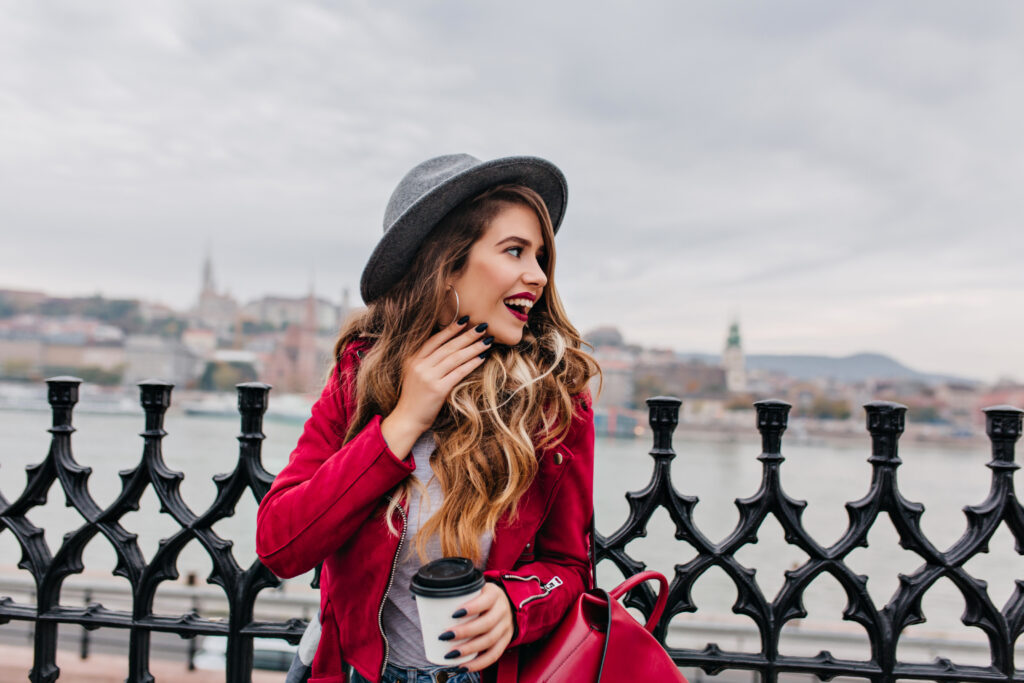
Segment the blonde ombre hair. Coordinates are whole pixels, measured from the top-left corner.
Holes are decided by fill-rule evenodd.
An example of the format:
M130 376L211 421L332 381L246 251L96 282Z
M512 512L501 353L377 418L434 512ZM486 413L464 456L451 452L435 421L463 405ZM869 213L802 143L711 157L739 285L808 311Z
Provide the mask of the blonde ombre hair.
M531 484L538 468L534 450L559 443L567 434L575 407L574 397L585 390L591 377L601 372L596 363L581 347L584 342L567 317L554 284L554 231L545 203L535 191L519 185L500 185L466 201L446 216L423 242L409 270L398 283L345 324L335 345L335 358L339 360L347 345L358 339L371 339L372 345L363 358L356 377L357 408L344 439L348 442L376 415L388 415L398 402L404 360L420 349L427 339L450 321L438 319L450 291L446 283L465 266L471 248L499 212L510 205L524 205L538 216L547 257L541 264L548 280L542 296L533 307L521 341L512 347L494 344L489 359L454 387L432 428L437 446L430 462L445 498L439 510L422 524L414 543L421 560L426 561L427 540L437 535L444 556L463 556L480 563L480 535L493 529L506 510L515 516L519 500ZM393 491L386 515L388 527L397 534L392 519L396 508L408 496L415 480L410 476Z

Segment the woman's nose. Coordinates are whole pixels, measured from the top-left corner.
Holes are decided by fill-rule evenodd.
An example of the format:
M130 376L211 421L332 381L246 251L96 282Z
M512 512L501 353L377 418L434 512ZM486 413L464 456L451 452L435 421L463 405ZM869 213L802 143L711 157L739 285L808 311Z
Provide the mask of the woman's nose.
M546 286L548 279L540 265L536 263L534 263L533 267L528 269L524 275L524 281L529 284L542 287Z

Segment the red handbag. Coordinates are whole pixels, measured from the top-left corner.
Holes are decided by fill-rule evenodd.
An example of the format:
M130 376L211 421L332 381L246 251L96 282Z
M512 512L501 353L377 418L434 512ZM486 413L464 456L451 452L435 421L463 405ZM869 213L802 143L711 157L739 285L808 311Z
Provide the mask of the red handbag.
M496 679L498 683L597 683L603 679L607 683L618 681L687 682L664 648L652 634L664 610L668 595L668 582L662 574L654 571L645 571L630 577L609 592L596 588L581 594L554 632L542 642L524 646L508 652L499 660ZM629 590L647 580L657 580L660 585L656 602L646 625L641 625L617 600Z

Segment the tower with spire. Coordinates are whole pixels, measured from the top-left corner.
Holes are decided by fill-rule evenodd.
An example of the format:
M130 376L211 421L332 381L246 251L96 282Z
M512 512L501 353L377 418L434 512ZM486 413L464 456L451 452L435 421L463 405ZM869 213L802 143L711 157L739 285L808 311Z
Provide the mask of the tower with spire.
M210 249L207 245L202 270L202 278L201 287L197 301L192 312L192 321L194 325L203 328L213 330L219 338L229 339L231 328L235 324L239 309L238 304L228 292L221 293L217 292Z
M201 296L204 294L216 293L215 280L214 282L212 260L209 245L206 251L203 265L202 276Z
M729 392L742 392L746 390L746 380L745 359L742 347L738 321L733 321L730 326L726 344L722 354L722 362L726 375L726 387Z

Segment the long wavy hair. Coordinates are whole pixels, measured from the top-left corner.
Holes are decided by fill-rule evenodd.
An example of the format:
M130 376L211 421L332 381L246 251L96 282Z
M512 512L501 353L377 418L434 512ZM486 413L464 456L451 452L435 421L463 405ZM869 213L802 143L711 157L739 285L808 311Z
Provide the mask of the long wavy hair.
M422 524L413 543L421 561L427 561L427 541L437 535L443 556L462 556L481 562L480 536L486 531L492 532L504 513L516 516L518 502L538 471L535 450L559 443L568 432L574 409L574 396L585 390L591 377L601 372L594 359L581 348L585 342L567 318L554 282L555 251L553 227L545 203L535 191L518 185L498 185L465 202L442 219L421 246L409 270L397 284L345 323L334 348L336 360L355 339L370 339L373 345L364 355L356 379L357 408L344 439L350 441L376 414L388 415L398 402L404 360L420 349L429 337L451 321L438 319L451 295L447 283L465 267L470 250L499 212L510 205L528 206L538 216L547 257L541 264L549 282L533 307L521 341L512 347L494 344L489 358L452 389L432 428L437 446L430 462L444 496L440 509ZM393 513L419 482L410 476L394 490L384 518L394 534Z

